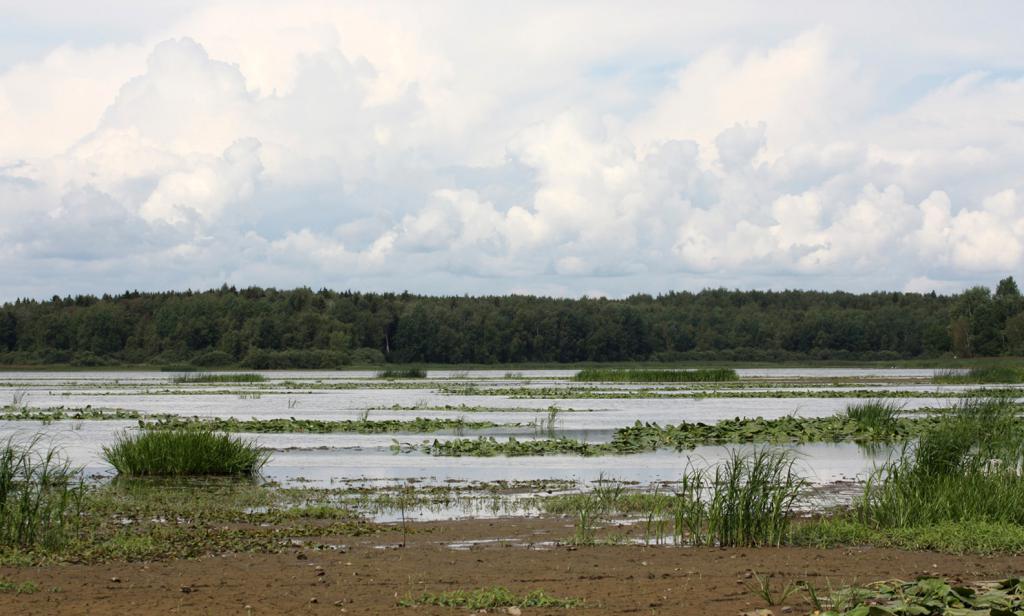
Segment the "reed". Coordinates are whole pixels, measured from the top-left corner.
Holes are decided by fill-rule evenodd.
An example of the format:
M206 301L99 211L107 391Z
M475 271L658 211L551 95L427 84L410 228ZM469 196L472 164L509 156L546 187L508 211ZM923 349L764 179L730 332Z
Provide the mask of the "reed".
M856 503L855 512L860 522L877 529L907 528L951 522L1004 522L1024 525L1024 427L1018 416L1018 409L1010 398L966 399L945 414L937 424L923 434L915 446L906 446L897 458L883 465L869 476L863 497Z
M583 382L616 382L639 383L679 383L736 381L740 378L734 370L725 368L686 370L621 369L595 368L588 368L580 371L573 380Z
M991 365L974 367L966 371L953 369L937 370L933 376L933 382L943 384L1015 384L1024 383L1024 368L1010 365Z
M427 373L425 370L418 368L407 368L405 369L390 369L379 371L376 375L377 378L384 379L421 379L427 377Z
M37 436L26 444L19 444L10 439L0 447L0 545L7 547L30 548L36 547L55 548L62 544L78 526L85 489L80 470L71 466L67 458L58 449L41 447Z
M846 409L846 416L857 423L860 427L879 432L892 432L896 425L900 414L903 410L903 405L890 400L869 400L859 403L848 405Z
M263 375L255 373L197 373L195 374L185 374L179 375L173 378L173 382L177 384L208 384L231 383L261 383L267 381Z

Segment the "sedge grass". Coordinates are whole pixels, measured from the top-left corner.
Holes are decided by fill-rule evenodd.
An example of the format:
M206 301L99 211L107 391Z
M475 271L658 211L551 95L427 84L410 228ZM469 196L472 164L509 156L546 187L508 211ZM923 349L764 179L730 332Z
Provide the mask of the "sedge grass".
M71 466L66 457L57 449L40 447L39 436L24 444L19 444L10 439L0 447L0 546L20 548L53 548L62 544L77 526L84 490L80 470Z
M589 368L579 371L573 380L583 382L617 382L640 383L679 383L736 381L740 378L734 370L726 368L687 370L618 369L598 368Z
M427 377L427 373L425 370L418 368L407 368L405 369L390 369L379 371L376 375L377 378L382 379L421 379Z
M796 503L807 483L796 471L794 458L788 451L764 447L744 452L733 450L726 460L713 467L699 468L691 465L685 470L674 494L660 492L657 487L653 493L626 493L618 483L601 480L593 491L580 494L555 496L545 500L544 507L548 513L572 515L575 519L573 543L592 543L599 525L615 513L638 514L645 519L645 539L659 542L669 533L673 542L680 545L739 547L778 546L789 540L791 522Z
M795 460L788 451L762 447L749 452L732 451L728 459L715 467L713 473L705 469L689 469L682 479L676 515L677 533L686 530L690 543L701 545L734 546L779 546L787 538L794 505L807 482L794 469Z
M936 371L933 377L933 382L941 384L1015 384L1024 383L1024 367L1008 365L991 365L973 367L965 371L952 369L947 369Z
M941 420L923 434L916 446L907 446L897 458L880 467L869 477L863 498L857 503L855 510L859 521L873 528L900 529L941 523L974 521L1024 524L1024 428L1012 399L1004 398L967 399L942 416Z
M185 374L176 376L171 380L176 384L209 384L232 383L261 383L267 381L263 375L256 373L198 373L196 374Z
M862 402L848 405L845 412L846 416L857 423L860 427L878 432L891 432L896 425L900 414L903 410L903 406L891 400L869 400Z
M132 433L122 432L112 445L103 447L102 454L104 459L115 468L121 476L205 476L224 475L255 476L269 459L269 452L252 441L205 429L191 427L166 430L148 430Z

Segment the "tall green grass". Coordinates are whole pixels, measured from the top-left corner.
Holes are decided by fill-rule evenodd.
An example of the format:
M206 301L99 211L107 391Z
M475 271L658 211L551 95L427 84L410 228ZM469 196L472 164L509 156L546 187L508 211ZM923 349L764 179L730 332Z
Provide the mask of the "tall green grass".
M807 483L794 469L795 460L787 450L760 448L749 452L732 451L729 458L711 470L690 468L684 475L677 493L678 501L673 512L675 533L683 542L698 545L737 546L779 546L787 539L794 505Z
M1024 383L1024 367L1005 365L984 366L974 367L966 371L951 369L937 370L933 376L933 382L943 384L1013 384Z
M174 377L173 382L177 384L207 384L230 383L258 383L265 382L266 378L262 375L257 373L199 373L195 374L185 374Z
M903 410L903 405L887 400L870 400L848 405L845 412L847 416L862 427L874 430L878 432L891 432Z
M1024 430L1013 400L1008 398L966 399L945 414L939 423L923 434L916 445L905 448L899 457L880 467L869 477L863 498L856 504L855 511L859 521L874 528L899 529L951 522L1002 522L1024 524Z
M379 371L376 376L382 379L418 379L427 377L427 373L425 370L417 368L408 368L404 369L390 369Z
M717 382L740 380L735 370L724 368L685 370L624 369L594 368L582 369L574 378L575 381L590 382L664 383Z
M745 452L733 450L726 460L711 468L686 468L676 493L661 493L659 488L652 493L624 492L620 484L601 480L592 492L555 497L544 504L548 513L569 513L575 516L574 543L593 543L599 526L616 513L639 514L645 518L645 537L648 542L668 540L683 545L743 546L778 546L788 540L794 508L807 483L796 471L794 458L787 450L761 448Z
M74 468L58 449L41 449L38 437L25 444L19 444L10 439L0 446L0 546L24 548L40 547L53 549L63 543L79 524L85 487L79 469Z
M228 475L251 476L258 474L269 458L269 452L252 441L199 428L172 429L120 434L112 445L103 447L102 453L105 460L115 468L119 474L127 476L195 476Z

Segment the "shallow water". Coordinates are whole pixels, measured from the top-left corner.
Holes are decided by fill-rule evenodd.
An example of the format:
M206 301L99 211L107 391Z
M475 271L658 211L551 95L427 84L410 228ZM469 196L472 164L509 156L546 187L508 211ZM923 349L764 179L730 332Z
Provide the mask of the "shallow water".
M822 397L814 398L516 399L500 395L485 395L488 387L522 387L524 378L537 379L530 386L564 386L575 370L516 370L510 379L505 370L429 371L430 378L450 380L403 381L388 389L368 371L334 372L327 371L263 372L270 381L258 384L172 385L172 372L0 372L0 403L7 403L17 392L24 393L23 403L33 407L102 407L206 417L266 418L285 417L328 420L355 419L371 408L368 419L457 418L506 424L546 421L551 405L564 410L555 419L556 434L593 442L608 442L616 429L638 421L659 423L710 422L739 417L776 418L793 413L807 417L830 416L863 399ZM325 486L358 483L418 481L431 486L462 480L484 481L565 479L584 486L602 477L643 485L677 480L688 464L709 465L721 460L732 447L704 447L682 452L665 451L619 456L434 457L420 453L393 454L391 442L418 443L425 440L457 438L450 432L425 434L268 434L246 435L274 451L264 475L270 480ZM0 438L28 439L39 433L46 443L63 448L74 462L93 475L110 476L113 470L102 461L101 451L120 431L137 429L136 421L85 421L52 422L0 421ZM815 443L793 447L804 475L817 485L858 479L892 454L890 446L867 452L856 445ZM932 370L852 368L739 369L740 376L777 379L865 377L875 380L857 389L933 391L961 391L963 387L914 383L907 380L932 376ZM527 427L465 432L467 438L482 434L523 439L548 437L548 432ZM928 397L897 400L907 410L923 407L943 407L954 403L950 398ZM444 395L438 386L473 382L483 385L481 395ZM483 413L454 410L390 410L391 406L412 407L459 405L488 408ZM608 389L676 390L678 384L628 385L608 384ZM312 384L337 382L358 385L362 379L366 386L347 389L308 389ZM418 512L419 516L454 516L442 507L441 512ZM837 390L816 386L800 388L825 394ZM259 392L258 397L238 395L242 392Z

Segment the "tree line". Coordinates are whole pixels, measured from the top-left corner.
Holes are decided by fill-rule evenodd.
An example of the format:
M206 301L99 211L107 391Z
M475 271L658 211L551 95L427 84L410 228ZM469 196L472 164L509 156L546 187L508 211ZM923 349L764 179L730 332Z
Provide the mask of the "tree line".
M242 366L252 368L327 368L388 362L458 364L720 360L774 361L807 359L876 360L949 356L968 357L1024 354L1024 300L1013 278L1005 278L993 291L981 285L953 295L889 292L741 291L720 289L615 298L562 299L521 295L468 297L321 290L223 287L215 290L53 298L47 301L20 300L0 306L0 365L138 365Z

